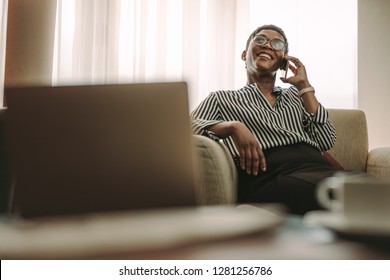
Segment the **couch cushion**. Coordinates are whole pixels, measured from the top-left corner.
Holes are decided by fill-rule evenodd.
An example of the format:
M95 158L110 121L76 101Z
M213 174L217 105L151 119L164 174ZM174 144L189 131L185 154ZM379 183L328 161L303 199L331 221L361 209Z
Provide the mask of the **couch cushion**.
M366 164L368 153L368 132L367 128L366 117L363 111L354 109L328 109L331 121L336 128L337 138L335 145L329 152L345 169L349 170L366 171Z
M368 156L367 165L367 173L382 178L386 179L390 181L390 148L388 147L382 147L380 148L376 148L370 151Z

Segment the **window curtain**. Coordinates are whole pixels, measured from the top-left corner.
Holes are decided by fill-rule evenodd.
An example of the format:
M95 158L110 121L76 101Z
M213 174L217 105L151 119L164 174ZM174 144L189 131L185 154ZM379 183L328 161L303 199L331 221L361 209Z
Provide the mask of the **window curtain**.
M236 77L236 63L244 47L245 39L237 44L237 29L247 36L249 31L247 23L247 0L199 0L195 1L167 0L59 0L56 33L55 68L53 74L53 84L82 83L80 84L170 81L187 80L189 87L191 104L196 104L211 90L223 87L233 88ZM244 64L241 60L241 72L244 72ZM240 27L246 25L245 29Z

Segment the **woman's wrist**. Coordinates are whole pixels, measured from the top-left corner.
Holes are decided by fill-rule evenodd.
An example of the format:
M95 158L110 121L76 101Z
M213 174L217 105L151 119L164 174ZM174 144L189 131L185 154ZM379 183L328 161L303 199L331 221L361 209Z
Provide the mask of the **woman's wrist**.
M307 87L305 88L304 88L298 91L298 96L301 98L308 93L313 93L313 94L315 93L315 89L312 87Z
M219 137L223 139L228 137L232 135L237 130L237 126L241 123L237 121L224 121L226 122L221 122L211 126L211 127L208 128L209 131L211 131Z
M231 136L235 133L237 132L239 124L240 126L241 124L241 122L237 121L231 121L227 123L228 131L229 136Z
M306 88L312 87L310 83L307 81L305 81L300 83L296 86L298 90L298 91L302 90Z

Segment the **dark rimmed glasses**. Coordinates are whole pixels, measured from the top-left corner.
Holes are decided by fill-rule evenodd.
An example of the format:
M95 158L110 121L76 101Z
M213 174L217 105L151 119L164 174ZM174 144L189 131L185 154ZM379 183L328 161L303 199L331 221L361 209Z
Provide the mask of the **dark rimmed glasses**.
M253 42L258 45L263 47L264 46L269 42L270 42L270 44L273 49L278 51L283 49L285 46L285 42L284 42L281 40L276 38L269 40L266 36L262 35L257 35L253 38Z

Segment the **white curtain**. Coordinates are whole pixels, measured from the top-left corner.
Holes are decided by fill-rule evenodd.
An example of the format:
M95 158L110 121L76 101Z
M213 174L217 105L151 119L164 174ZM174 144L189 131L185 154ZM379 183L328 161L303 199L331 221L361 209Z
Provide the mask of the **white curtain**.
M240 8L249 1L243 0L129 0L59 0L55 65L53 80L54 84L79 83L153 82L158 81L174 81L183 80L188 82L190 91L190 103L195 104L211 90L223 87L230 88L234 87L236 62L244 46L243 40L237 50L236 29L241 24L236 22L238 18L247 18L248 11ZM240 32L248 34L248 26Z
M218 89L238 88L246 83L245 69L240 57L245 47L246 39L253 29L265 23L273 23L282 27L286 32L290 42L290 54L298 57L306 64L310 79L325 107L356 107L356 60L357 6L356 1L322 0L315 1L305 0L285 0L275 1L251 0L58 0L57 25L53 80L54 84L76 83L81 84L170 81L185 80L189 85L191 107L195 106L211 91Z

